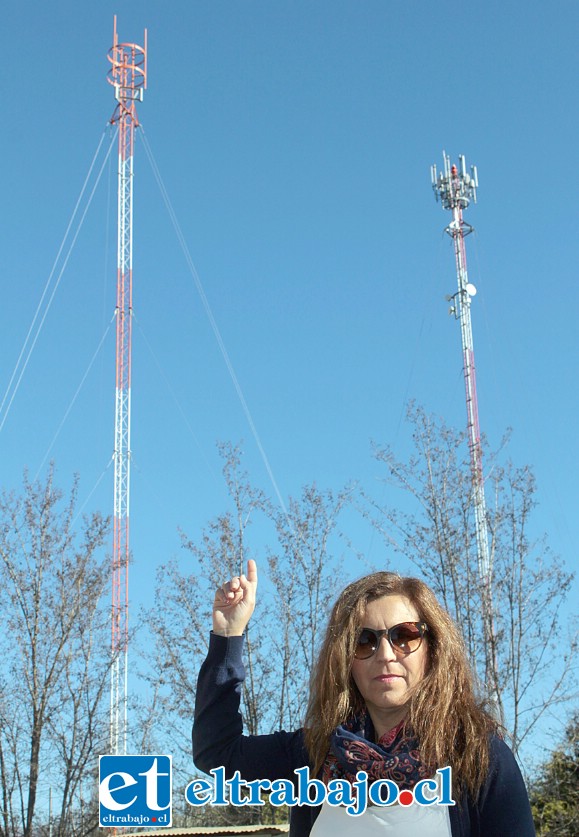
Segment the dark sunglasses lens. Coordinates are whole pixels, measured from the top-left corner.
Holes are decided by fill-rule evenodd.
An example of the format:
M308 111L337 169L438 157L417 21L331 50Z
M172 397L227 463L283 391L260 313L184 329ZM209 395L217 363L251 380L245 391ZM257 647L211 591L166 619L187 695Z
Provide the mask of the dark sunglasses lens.
M372 630L365 629L361 632L355 651L355 657L358 659L367 659L375 652L378 645L378 639L376 635Z
M410 653L416 650L420 645L422 638L422 633L418 627L411 623L404 623L391 628L391 641L393 646L404 653Z

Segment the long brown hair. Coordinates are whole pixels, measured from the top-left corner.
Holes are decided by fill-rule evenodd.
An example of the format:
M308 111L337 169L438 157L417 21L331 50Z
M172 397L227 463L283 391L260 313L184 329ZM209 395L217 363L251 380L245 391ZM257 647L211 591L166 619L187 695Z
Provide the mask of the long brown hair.
M429 629L425 639L428 651L426 674L409 699L407 723L419 742L422 761L435 769L451 765L455 790L465 789L474 797L486 779L489 765L489 735L499 727L475 693L474 677L468 661L464 644L455 623L426 584L418 579L387 572L377 572L352 583L343 591L333 608L326 633L312 676L310 698L305 721L305 741L316 776L324 763L329 747L330 736L335 728L364 709L364 702L352 678L351 667L357 638L368 602L389 595L402 596L409 600L417 611L419 620L426 622Z

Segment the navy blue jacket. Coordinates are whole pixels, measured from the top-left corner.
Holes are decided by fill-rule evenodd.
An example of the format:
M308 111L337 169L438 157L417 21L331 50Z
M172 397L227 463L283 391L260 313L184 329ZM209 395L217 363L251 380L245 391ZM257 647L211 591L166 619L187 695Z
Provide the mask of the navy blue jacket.
M289 779L295 782L294 770L311 764L304 743L302 729L290 733L282 731L267 735L243 736L243 721L239 710L242 683L246 677L242 657L243 637L226 638L211 634L209 651L199 673L193 731L193 756L196 767L207 773L213 768L224 767L227 779L238 770L243 780L266 779ZM519 769L511 750L500 738L494 737L491 742L490 767L486 780L476 800L465 796L456 806L449 808L452 837L534 837L535 833L527 792ZM320 807L297 806L290 809L290 837L308 837Z

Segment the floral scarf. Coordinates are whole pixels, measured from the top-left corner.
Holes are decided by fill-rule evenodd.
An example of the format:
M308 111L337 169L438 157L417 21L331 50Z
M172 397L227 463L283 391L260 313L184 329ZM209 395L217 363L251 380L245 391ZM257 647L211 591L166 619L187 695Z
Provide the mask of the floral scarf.
M358 771L366 771L370 783L379 779L388 779L396 782L400 789L412 789L417 782L432 775L432 769L422 763L417 741L402 721L393 729L385 733L377 743L373 742L374 729L368 713L364 713L349 720L335 729L330 740L330 748L322 769L322 779L326 785L330 779L341 778L354 780Z

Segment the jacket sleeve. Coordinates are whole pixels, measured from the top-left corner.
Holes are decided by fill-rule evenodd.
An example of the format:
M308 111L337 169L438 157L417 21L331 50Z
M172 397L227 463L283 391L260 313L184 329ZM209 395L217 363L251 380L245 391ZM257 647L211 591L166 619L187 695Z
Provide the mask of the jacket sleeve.
M242 659L243 637L222 637L212 633L207 657L202 666L198 677L193 735L193 757L196 767L207 773L213 768L224 767L226 778L230 778L237 770L243 780L287 778L296 781L293 770L309 764L301 730L291 733L281 731L266 735L244 735L242 717L239 710L242 685L245 678L245 670Z
M477 806L479 823L479 833L485 837L506 837L506 835L517 835L517 837L536 837L529 799L522 775L512 752L503 740L495 736L491 742L489 775L479 797Z

